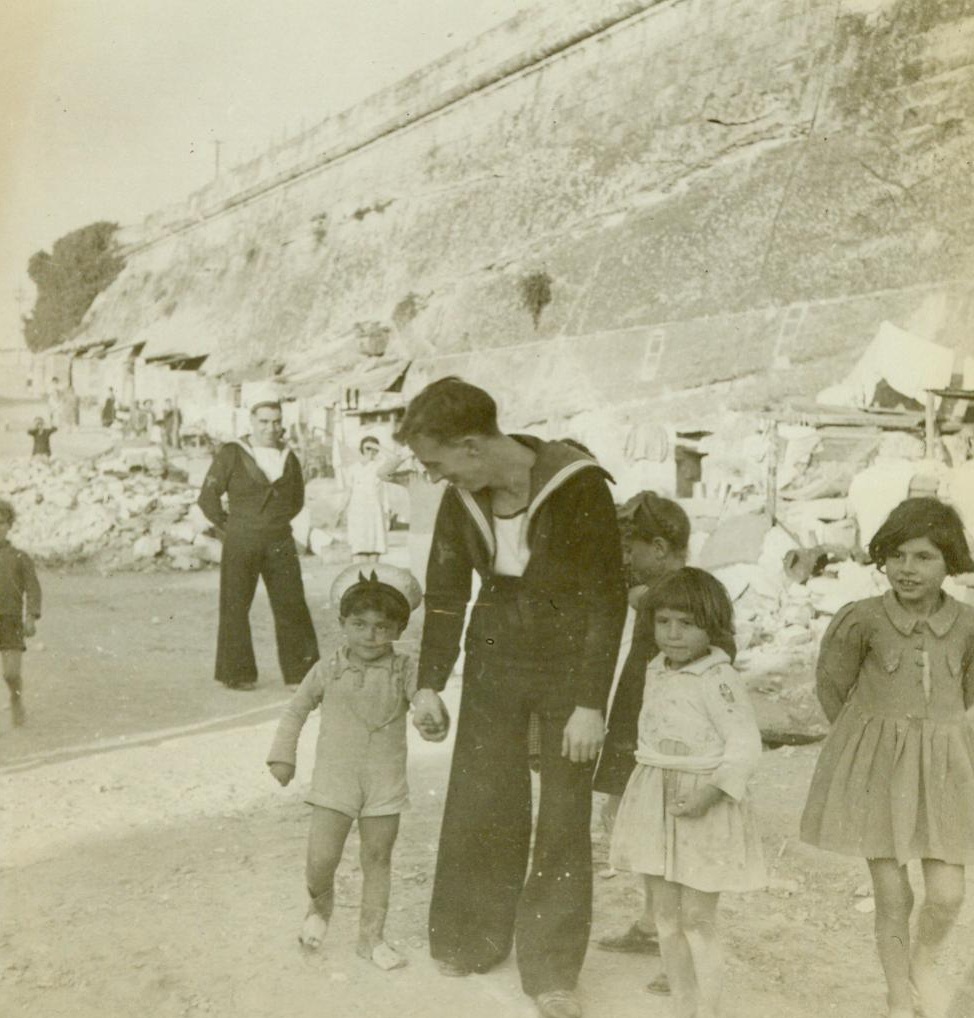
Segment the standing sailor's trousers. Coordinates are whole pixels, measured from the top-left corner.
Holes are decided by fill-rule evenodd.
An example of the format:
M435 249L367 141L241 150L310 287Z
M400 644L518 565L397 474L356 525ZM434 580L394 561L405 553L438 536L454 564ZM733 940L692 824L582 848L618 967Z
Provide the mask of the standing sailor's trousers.
M257 671L249 619L249 614L259 578L263 578L273 614L279 663L286 684L298 684L319 657L316 636L305 598L300 566L293 538L289 530L268 535L228 529L224 540L220 577L220 607L215 678L226 685L236 686L257 681Z

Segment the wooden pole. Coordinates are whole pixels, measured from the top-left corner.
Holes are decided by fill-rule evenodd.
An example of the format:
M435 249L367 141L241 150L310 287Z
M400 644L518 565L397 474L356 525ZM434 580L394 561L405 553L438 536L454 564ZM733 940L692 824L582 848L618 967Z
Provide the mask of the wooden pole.
M936 395L932 392L928 390L926 398L925 423L925 457L928 459L935 459L936 425Z
M766 513L771 525L775 526L776 518L777 486L778 468L778 420L773 420L770 426L768 440L768 457L766 491Z

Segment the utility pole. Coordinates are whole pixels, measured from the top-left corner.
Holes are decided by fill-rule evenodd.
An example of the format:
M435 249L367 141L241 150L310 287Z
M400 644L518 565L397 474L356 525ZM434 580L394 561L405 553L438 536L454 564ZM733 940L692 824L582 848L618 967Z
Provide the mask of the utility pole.
M213 140L212 143L214 147L215 163L214 178L218 177L220 172L220 151L223 141L221 140Z

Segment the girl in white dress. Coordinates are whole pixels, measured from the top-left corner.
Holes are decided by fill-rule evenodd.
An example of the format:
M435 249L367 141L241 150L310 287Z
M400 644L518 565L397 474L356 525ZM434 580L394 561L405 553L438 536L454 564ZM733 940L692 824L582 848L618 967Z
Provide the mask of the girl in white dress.
M758 889L765 881L760 841L747 796L747 781L761 756L761 738L746 689L734 667L733 610L725 588L711 574L690 567L679 569L660 581L650 594L655 639L661 653L648 665L636 755L637 765L627 785L613 831L610 862L615 868L645 874L649 878L664 970L669 977L678 1018L716 1018L722 985L722 957L716 926L716 913L720 892Z

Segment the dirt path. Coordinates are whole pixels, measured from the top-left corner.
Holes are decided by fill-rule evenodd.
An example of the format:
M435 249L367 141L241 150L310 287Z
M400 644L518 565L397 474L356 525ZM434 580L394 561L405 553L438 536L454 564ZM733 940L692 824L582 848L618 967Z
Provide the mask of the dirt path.
M321 956L304 956L294 941L304 907L302 872L307 822L300 778L310 775L311 731L303 739L298 783L286 791L276 788L262 766L278 702L285 695L274 667L267 606L255 611L255 632L264 637L262 686L253 694L229 694L210 680L216 575L47 575L46 651L28 654L31 725L15 732L0 718L0 859L0 1014L36 1018L133 1018L309 1016L527 1018L536 1012L520 992L513 961L486 976L457 980L439 978L425 954L425 920L449 756L447 748L413 741L410 768L413 808L405 817L397 854L390 936L411 958L405 970L384 975L355 957L353 949L359 879L354 838L347 851L333 928ZM873 1018L882 1014L883 986L872 943L872 916L857 909L856 891L866 880L863 864L805 848L796 839L798 818L817 750L809 747L766 752L757 780L756 800L773 881L770 890L725 899L721 915L727 947L727 1018ZM588 1018L669 1017L668 1002L641 992L656 963L591 950L580 986ZM634 881L622 875L596 881L595 937L627 923L639 900ZM958 980L971 955L974 909L969 899L944 965L945 979ZM309 598L320 621L329 572L313 564L307 571ZM603 866L607 846L598 838L595 867Z

